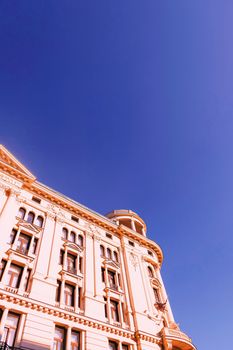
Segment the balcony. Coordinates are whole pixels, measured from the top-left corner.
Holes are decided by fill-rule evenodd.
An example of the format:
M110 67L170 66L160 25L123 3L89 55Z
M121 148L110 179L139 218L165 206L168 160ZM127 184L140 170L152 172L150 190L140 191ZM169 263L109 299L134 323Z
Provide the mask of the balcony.
M182 332L178 329L175 329L164 327L162 331L163 340L164 342L165 350L169 350L174 348L172 347L176 347L180 349L181 350L196 350L196 347L192 344L192 340L186 334Z

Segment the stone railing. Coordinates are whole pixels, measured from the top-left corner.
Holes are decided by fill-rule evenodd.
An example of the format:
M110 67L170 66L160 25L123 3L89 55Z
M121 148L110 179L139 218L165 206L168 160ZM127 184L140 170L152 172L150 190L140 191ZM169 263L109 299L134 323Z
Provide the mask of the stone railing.
M179 338L185 341L187 341L191 343L192 342L191 338L190 338L184 333L177 329L173 329L165 327L163 330L164 335L167 337L172 337Z

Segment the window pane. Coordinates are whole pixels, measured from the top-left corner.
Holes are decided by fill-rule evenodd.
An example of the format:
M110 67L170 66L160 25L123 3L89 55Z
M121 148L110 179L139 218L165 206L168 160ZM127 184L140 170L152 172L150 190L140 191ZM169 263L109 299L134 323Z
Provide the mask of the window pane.
M71 334L71 349L74 350L79 350L80 339L80 335L79 332L72 331Z
M22 271L22 268L16 265L14 265L12 264L9 269L8 274L6 280L6 284L11 287L16 288L18 288Z
M18 213L18 217L21 219L24 219L26 212L27 211L23 208L20 208Z
M69 240L74 243L75 243L75 240L76 236L74 232L70 232L70 236Z
M118 344L116 342L110 341L109 342L109 350L118 350Z
M6 342L9 346L13 346L15 341L17 328L19 319L20 316L16 314L9 312L8 315L4 329L4 333L3 336L2 341Z
M56 350L64 350L65 348L65 329L60 327L55 327L54 341L53 345L53 349Z
M34 220L35 216L36 215L32 212L30 212L28 213L27 222L28 222L32 224Z

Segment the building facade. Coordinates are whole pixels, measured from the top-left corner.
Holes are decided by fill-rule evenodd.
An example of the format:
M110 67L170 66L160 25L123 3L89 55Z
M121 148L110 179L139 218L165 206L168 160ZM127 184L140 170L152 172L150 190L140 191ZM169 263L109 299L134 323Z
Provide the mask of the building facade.
M180 330L175 322L160 272L163 256L161 249L157 244L146 237L146 226L143 220L135 213L129 210L115 210L104 217L42 184L4 147L0 145L0 324L0 348L10 349L89 350L196 350L190 338Z

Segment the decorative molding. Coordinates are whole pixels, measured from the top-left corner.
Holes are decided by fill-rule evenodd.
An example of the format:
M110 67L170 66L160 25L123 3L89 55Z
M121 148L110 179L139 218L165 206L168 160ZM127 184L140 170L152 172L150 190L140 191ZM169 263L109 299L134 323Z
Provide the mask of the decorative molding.
M134 268L136 272L136 269L139 263L138 261L138 257L133 253L131 252L129 256L130 262L133 267L134 267Z

